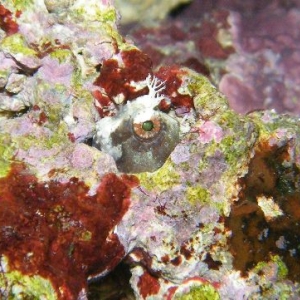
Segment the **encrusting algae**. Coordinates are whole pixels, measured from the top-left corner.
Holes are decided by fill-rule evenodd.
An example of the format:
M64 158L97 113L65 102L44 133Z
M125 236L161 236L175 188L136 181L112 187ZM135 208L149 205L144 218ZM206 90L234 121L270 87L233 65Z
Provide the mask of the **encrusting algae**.
M299 119L266 111L241 116L229 108L225 97L203 76L187 68L166 65L154 70L150 58L119 35L117 28L117 14L110 1L1 1L0 10L0 170L0 299L32 298L37 299L88 299L89 282L104 278L122 262L130 274L128 281L136 299L239 299L276 298L282 292L286 298L296 298L300 296L299 273L299 196L300 134Z

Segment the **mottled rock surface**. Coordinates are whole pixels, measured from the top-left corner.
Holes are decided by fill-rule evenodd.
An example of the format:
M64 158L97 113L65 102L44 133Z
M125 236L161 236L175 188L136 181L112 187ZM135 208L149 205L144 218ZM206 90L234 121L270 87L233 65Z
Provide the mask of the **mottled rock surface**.
M117 30L117 14L110 1L7 1L0 4L0 85L0 296L4 299L107 299L114 297L134 299L275 299L279 293L286 300L300 297L299 273L300 175L300 139L299 119L268 110L241 116L230 108L226 99L205 76L183 66L169 65L153 68L152 59L120 35ZM121 283L117 287L104 280L113 271L114 284ZM89 294L89 282L102 281L98 289L93 285ZM126 170L120 168L120 160L126 160ZM161 154L160 149L167 149L169 154Z

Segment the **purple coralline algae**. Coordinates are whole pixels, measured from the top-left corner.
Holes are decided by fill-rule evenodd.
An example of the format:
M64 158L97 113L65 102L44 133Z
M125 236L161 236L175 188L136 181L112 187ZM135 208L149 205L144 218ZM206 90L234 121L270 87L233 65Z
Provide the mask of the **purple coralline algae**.
M137 26L129 32L132 39L143 51L152 57L155 65L175 63L187 66L209 77L227 98L231 107L235 110L244 114L257 109L275 109L279 112L300 115L299 101L294 100L299 98L299 33L298 29L300 20L299 1L267 1L259 3L248 0L241 2L230 0L217 0L213 2L205 0L194 0L183 12L168 20L151 26Z
M240 115L230 108L226 98L202 75L188 68L172 65L153 69L151 58L123 38L117 31L118 15L110 1L43 1L39 0L17 1L6 0L0 6L0 153L0 297L4 299L89 299L89 283L104 279L122 263L130 272L131 299L276 299L280 294L283 299L300 298L299 272L300 206L300 138L299 119L270 110L254 112L245 116Z

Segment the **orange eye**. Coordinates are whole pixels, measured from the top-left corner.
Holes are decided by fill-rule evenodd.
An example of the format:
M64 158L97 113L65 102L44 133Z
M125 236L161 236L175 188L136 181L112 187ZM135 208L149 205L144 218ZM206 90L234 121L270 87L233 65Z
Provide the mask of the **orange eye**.
M135 123L133 120L133 129L135 134L138 138L145 139L151 139L158 135L161 129L161 121L159 117L152 117L151 119L141 122Z

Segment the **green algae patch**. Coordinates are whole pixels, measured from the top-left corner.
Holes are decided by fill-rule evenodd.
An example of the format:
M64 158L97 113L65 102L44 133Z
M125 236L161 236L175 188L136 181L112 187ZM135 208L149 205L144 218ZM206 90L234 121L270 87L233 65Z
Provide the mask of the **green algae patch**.
M6 176L10 169L12 158L13 160L14 150L11 146L11 140L8 134L0 134L0 178Z
M288 269L286 265L280 257L279 255L273 255L272 257L271 255L271 260L268 262L263 261L258 263L254 269L255 274L256 273L260 273L263 272L264 274L264 270L265 270L270 267L269 266L270 262L273 263L275 263L277 267L277 279L279 279L281 280L286 278L288 274Z
M45 138L44 140L44 144L49 150L57 145L63 144L67 144L69 142L68 135L67 137L68 130L66 124L61 123L57 129L57 131L52 134L50 138Z
M29 276L30 275L25 275L18 271L7 271L1 274L0 279L0 298L9 300L20 299L41 300L39 299L55 300L57 299L57 295L50 281L41 277L37 275ZM2 256L1 263L1 269L5 268L7 264L6 259Z
M153 190L161 192L164 191L168 190L172 188L176 185L180 184L181 180L179 175L176 171L173 164L169 158L161 168L160 168L156 171L152 173L147 172L138 174L136 174L140 182L140 185L148 190Z
M4 81L6 82L10 74L8 70L0 70L0 81Z
M32 56L37 57L37 52L27 46L25 41L22 35L18 33L7 37L3 39L0 45L0 47L3 51L11 53L20 55L21 54L25 56Z
M110 8L112 9L108 9L103 12L102 12L98 14L99 16L99 20L101 20L101 22L110 22L115 23L117 18L117 16L116 12L114 8Z
M194 96L194 106L197 112L201 115L212 115L223 112L228 110L228 104L226 98L222 94L218 92L215 86L213 86L211 82L204 76L200 75L196 73L192 73L189 69L189 75L191 76L189 80L188 87L188 91L189 89L191 95Z
M0 178L6 176L10 169L11 163L8 161L1 158L0 159ZM0 146L0 154L2 150Z
M223 129L223 131L227 133L221 141L219 147L222 151L228 164L232 166L236 165L245 154L249 152L249 150L254 144L257 139L259 131L256 125L250 119L246 118L242 118L232 111L228 110L220 115L219 120L219 124Z
M187 187L186 194L187 200L193 205L201 204L205 204L209 203L210 199L210 194L208 190L200 186L189 186L191 187Z
M271 261L275 263L276 264L278 269L277 270L278 278L281 279L285 279L287 277L288 273L288 269L286 265L282 260L279 255L274 255L273 257L272 255Z
M15 148L23 149L23 150L27 151L32 147L38 147L48 149L56 148L58 145L62 145L62 144L66 145L71 142L70 141L67 134L68 134L68 130L66 124L61 123L57 127L57 131L53 131L50 136L46 136L40 137L33 135L34 134L14 138L13 145L14 143Z
M232 110L229 109L221 113L219 116L219 121L218 121L220 126L233 129L234 131L237 129L241 128L243 124L245 121L244 119Z
M56 50L50 53L50 57L53 58L57 59L59 62L60 63L64 63L72 58L72 54L70 50L64 49L56 49Z
M12 0L14 1L10 0L6 1L4 0L4 5L5 3L6 2L11 3L17 11L18 10L22 10L22 11L31 6L32 6L34 1L32 0Z
M212 285L204 283L199 286L192 286L189 291L190 292L180 294L176 294L174 298L176 300L196 300L194 299L201 300L219 300L221 299L219 294L214 288Z
M236 144L236 140L234 136L226 136L221 142L219 146L220 150L221 149L224 154L226 162L232 166L237 163L238 158L245 153L245 149L239 149L238 145Z
M287 284L288 280L286 281L289 272L288 268L279 255L272 255L270 261L266 262L264 261L259 262L252 271L257 274L261 277L259 284L260 284L261 296L264 299L276 299L280 293L280 299L285 300L291 299L300 294L300 287L298 284L296 288L293 288ZM274 274L273 276L272 283L267 279L270 273ZM276 267L274 269L274 263ZM265 277L264 274L268 274Z
M298 131L299 125L299 121L295 118L291 117L287 115L280 115L278 114L274 111L261 111L257 112L254 112L248 115L257 124L262 132L263 133L267 134L277 130L278 128L290 129L294 131Z
M249 158L249 151L254 145L257 139L258 133L255 126L250 123L241 124L239 128L233 128L228 130L232 131L226 135L217 146L221 150L228 165L234 168L238 167L248 162Z
M97 21L98 22L105 23L109 22L114 23L116 22L117 16L115 9L113 7L104 9L100 6L95 4L91 4L88 6L84 4L85 5L76 5L72 10L73 17L84 22L84 21L93 22Z

